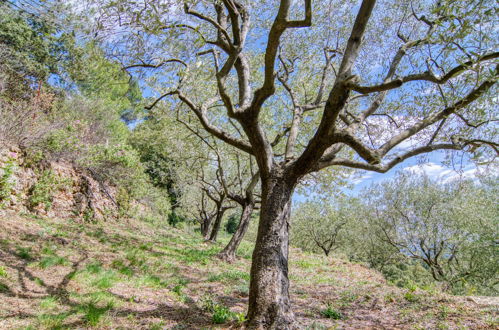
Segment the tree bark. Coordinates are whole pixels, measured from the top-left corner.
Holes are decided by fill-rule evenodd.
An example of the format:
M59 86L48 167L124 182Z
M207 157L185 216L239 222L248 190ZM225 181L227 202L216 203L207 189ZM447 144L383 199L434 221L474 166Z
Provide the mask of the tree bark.
M246 202L243 206L243 211L242 211L239 224L229 243L227 245L217 256L224 261L231 262L235 261L236 257L236 252L249 226L249 225L254 207L254 202Z
M210 231L211 224L213 217L206 217L201 224L201 233L204 239L207 240L209 239Z
M223 207L221 208L219 208L218 213L217 211L215 222L214 222L212 230L208 240L211 242L216 242L216 241L221 224L223 217L224 214L227 209Z
M271 174L270 178L262 181L262 202L257 239L252 260L247 327L254 329L296 329L294 314L291 309L291 304L289 294L288 263L288 252L289 240L288 235L292 193L294 188L294 183L285 182L282 176Z

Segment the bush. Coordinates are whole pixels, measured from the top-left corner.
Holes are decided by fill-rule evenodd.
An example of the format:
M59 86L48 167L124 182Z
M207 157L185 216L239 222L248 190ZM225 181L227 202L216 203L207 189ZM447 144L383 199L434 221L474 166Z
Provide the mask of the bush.
M186 221L186 220L187 219L180 215L175 212L171 212L168 216L168 224L174 227L178 226L177 225Z
M39 205L43 203L45 211L46 210L50 209L52 204L53 199L53 195L57 189L59 189L66 181L61 180L50 170L43 170L36 183L31 187L30 192L29 200L28 200L30 209L33 209Z
M241 217L236 214L232 214L228 219L228 220L225 225L225 231L230 234L234 234L235 233L237 229L239 224L240 218Z

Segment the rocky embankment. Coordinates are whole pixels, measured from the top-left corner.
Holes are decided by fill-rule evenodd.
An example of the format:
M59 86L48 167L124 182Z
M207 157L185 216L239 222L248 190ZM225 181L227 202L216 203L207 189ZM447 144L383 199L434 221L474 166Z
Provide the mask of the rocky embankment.
M62 161L47 161L33 162L21 149L14 147L0 148L0 212L9 210L21 213L30 212L49 217L99 219L116 216L118 208L116 200L117 189L107 183L97 179L91 171L80 168L68 162Z

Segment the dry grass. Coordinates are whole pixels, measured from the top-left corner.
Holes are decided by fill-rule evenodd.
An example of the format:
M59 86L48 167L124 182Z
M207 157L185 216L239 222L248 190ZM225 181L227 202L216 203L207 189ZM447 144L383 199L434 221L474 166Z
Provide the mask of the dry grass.
M36 218L32 216L10 214L0 218L0 329L57 329L61 328L136 329L187 329L238 328L245 311L247 302L251 244L244 241L239 262L229 265L213 257L224 245L205 243L195 234L152 223L137 221L89 224L70 220ZM292 297L297 318L305 329L474 329L497 328L497 300L455 298L431 291L400 289L387 285L381 275L360 265L352 264L338 259L308 254L292 249L291 256ZM218 321L225 320L223 324L214 324L214 316L217 312Z

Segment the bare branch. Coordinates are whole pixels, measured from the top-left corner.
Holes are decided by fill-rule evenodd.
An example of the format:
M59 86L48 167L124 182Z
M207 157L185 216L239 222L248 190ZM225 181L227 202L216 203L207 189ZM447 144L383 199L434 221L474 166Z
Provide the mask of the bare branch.
M393 137L382 146L379 150L380 156L384 156L389 151L398 144L416 134L427 127L465 107L477 99L484 93L490 89L495 83L496 79L492 78L485 81L477 88L472 91L465 97L451 106L447 107L439 112L435 113L415 124ZM499 64L496 68L496 74L499 73Z
M383 84L372 86L362 86L352 83L348 85L349 88L361 94L365 94L390 90L399 87L408 82L417 81L426 81L438 84L444 84L452 78L464 72L473 65L481 62L497 58L499 57L499 51L494 53L488 54L480 57L474 61L468 61L455 67L441 77L437 77L429 71L423 72L424 73L413 74L383 83Z
M183 61L179 59L168 59L157 64L147 63L142 63L132 64L124 67L123 69L126 70L134 68L147 68L156 69L161 67L166 64L171 63L179 63L187 67L187 64Z
M181 101L185 103L196 115L200 121L205 130L227 143L239 149L251 154L254 152L251 146L248 142L244 141L230 135L226 132L219 128L211 124L206 116L206 108L214 101L210 100L201 107L197 107L191 100L180 91L177 91L176 93Z
M424 153L428 153L437 150L462 150L462 146L460 145L449 143L451 144L440 144L420 147L415 149L395 158L386 164L382 165L375 165L343 158L334 158L327 162L319 162L317 166L311 171L317 171L326 167L331 166L339 165L352 168L360 169L382 173L385 173L396 165L402 162L407 159Z

